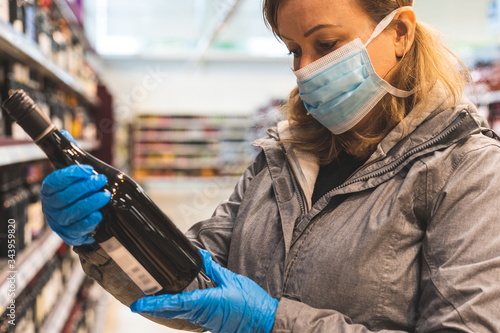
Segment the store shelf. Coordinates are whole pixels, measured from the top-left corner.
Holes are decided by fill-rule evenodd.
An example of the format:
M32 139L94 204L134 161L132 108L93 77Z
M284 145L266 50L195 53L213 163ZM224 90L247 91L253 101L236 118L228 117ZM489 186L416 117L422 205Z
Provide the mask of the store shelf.
M194 155L196 156L201 155L208 156L213 155L217 155L219 151L219 143L204 144L194 143L195 144L171 143L154 142L152 143L136 143L134 149L136 151L136 155L145 155L156 154L160 151L166 152L169 151L175 151L182 152L183 156Z
M54 256L57 250L62 245L62 240L54 233L49 229L41 238L31 244L29 248L16 255L15 262L15 267L11 270L7 265L7 259L1 259L0 264L0 313L4 312L10 301L9 296L9 281L7 280L10 275L14 275L16 284L16 296L20 293L42 268L46 263L50 259Z
M162 142L169 143L197 143L212 144L217 143L219 136L219 132L205 132L197 130L183 131L167 130L163 130L157 129L153 130L140 128L137 133L136 142L143 142L158 143Z
M0 166L10 165L13 164L34 161L47 158L42 150L37 146L33 143L19 143L15 141L11 142L7 142L7 145L0 146ZM79 141L79 146L83 149L87 151L92 151L99 147L99 143L96 141Z
M40 50L35 42L20 34L15 31L10 24L0 21L0 48L1 52L6 54L15 59L22 61L46 75L62 83L82 97L89 103L95 106L99 104L97 96L93 96L88 94L83 84L67 72L56 65L52 60L47 58Z
M52 309L51 314L46 320L39 333L48 333L61 332L64 325L69 316L75 302L76 296L83 282L85 275L81 267L78 263L74 265L73 271L68 283L64 286L64 291L62 295L54 309Z
M67 22L73 34L78 37L80 41L85 47L87 49L92 49L91 43L88 41L87 37L84 33L84 30L78 19L69 4L67 0L53 0L53 3Z
M208 175L212 176L228 170L232 171L242 169L234 165L245 166L250 162L251 155L241 154L242 148L248 146L248 134L251 127L251 118L247 116L201 115L169 115L143 114L138 116L134 122L133 133L134 142L132 143L133 167L140 177L161 173L168 175L180 175L184 173L191 175Z

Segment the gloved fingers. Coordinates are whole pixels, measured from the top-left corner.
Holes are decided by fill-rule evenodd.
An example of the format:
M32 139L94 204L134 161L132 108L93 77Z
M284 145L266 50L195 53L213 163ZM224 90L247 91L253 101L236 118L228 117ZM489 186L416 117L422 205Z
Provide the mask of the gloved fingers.
M92 236L89 235L82 237L77 243L73 244L66 243L69 245L73 246L88 245L95 243L96 243L96 241Z
M95 241L90 235L95 229L102 220L102 215L99 211L91 213L88 217L69 226L63 226L59 223L54 221L52 218L48 218L48 223L53 230L64 240L64 242L70 245L75 246L94 243Z
M71 142L76 145L78 145L76 141L72 136L67 130L60 130L60 131L66 138L67 139Z
M111 195L109 191L104 191L95 193L86 198L82 199L78 201L72 205L56 211L51 214L57 216L58 224L64 226L70 226L76 222L85 219L86 217L102 208L110 201Z
M168 319L181 319L188 320L189 322L189 318L186 318L187 313L189 313L189 311L166 311L158 310L160 311L148 310L136 310L132 309L132 304L131 307L132 312L140 314L147 315L155 317L160 317Z
M208 251L201 249L199 252L203 260L203 267L206 274L219 286L225 286L226 284L225 282L232 277L234 273L224 268L214 261L213 260L211 255Z
M76 246L92 244L96 242L94 238L92 236L88 235L83 235L80 237L63 237L59 235L63 240L65 243L71 246Z
M66 238L69 245L77 245L88 244L96 241L89 235L94 231L98 225L102 220L102 214L99 212L94 212L85 219L77 222L68 228L72 230L67 236ZM74 232L78 230L78 234Z
M73 224L74 225L68 226L74 230L78 230L79 233L87 235L92 233L96 228L102 220L103 216L101 212L97 211L92 213L86 218Z
M96 192L101 190L105 186L107 182L106 176L100 174L96 175L93 174L88 178L83 179L75 182L63 190L57 192L50 196L44 198L44 203L54 209L61 209L68 206L81 199L87 197Z
M49 196L55 193L64 189L75 182L84 179L89 178L90 176L95 174L92 166L86 165L72 165L62 169L56 170L47 176L43 182L41 191L43 196Z
M208 298L212 298L209 289L202 290L195 290L193 291L170 295L151 296L137 300L131 304L130 308L134 312L153 315L168 318L180 318L189 320L189 313L197 308L200 303L206 303Z

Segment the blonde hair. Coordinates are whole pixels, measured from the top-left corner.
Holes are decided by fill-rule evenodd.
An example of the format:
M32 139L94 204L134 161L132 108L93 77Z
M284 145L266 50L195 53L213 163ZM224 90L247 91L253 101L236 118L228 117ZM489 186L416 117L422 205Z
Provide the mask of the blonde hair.
M361 159L368 158L385 136L414 108L417 103L425 105L429 100L429 92L437 82L441 82L450 98L451 104L457 102L461 98L464 86L469 79L469 75L466 68L451 51L445 47L438 34L429 27L417 21L414 41L411 48L398 63L393 70L391 77L391 84L400 89L407 90L414 90L414 94L406 98L399 98L387 94L376 107L377 117L370 122L369 133L360 133L352 130L339 135L335 135L308 114L296 88L291 92L288 100L283 109L289 120L294 138L288 140L296 149L313 153L317 156L321 164L326 164L332 161L342 150ZM357 2L373 20L376 24L390 13L399 7L412 5L414 0L352 0ZM265 21L279 39L277 15L280 6L285 0L264 0L263 10ZM390 25L406 36L407 28L401 21L395 21Z

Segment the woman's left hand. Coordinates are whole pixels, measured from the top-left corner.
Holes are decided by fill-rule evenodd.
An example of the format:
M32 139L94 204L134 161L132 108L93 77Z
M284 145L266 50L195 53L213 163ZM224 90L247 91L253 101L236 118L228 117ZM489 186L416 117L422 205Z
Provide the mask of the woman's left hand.
M251 279L234 273L214 262L208 251L200 250L203 261L204 270L211 279L216 283L217 287L171 295L152 296L137 300L129 306L133 312L171 319L183 319L199 325L203 328L214 333L229 332L233 333L242 332L261 332L266 333L270 332L274 323L274 319L278 305L278 301L272 297Z

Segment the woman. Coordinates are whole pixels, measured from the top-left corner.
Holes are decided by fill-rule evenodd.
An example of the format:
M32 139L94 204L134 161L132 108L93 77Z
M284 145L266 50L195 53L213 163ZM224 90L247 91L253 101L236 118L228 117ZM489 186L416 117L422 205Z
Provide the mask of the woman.
M73 225L88 222L87 216L102 207L110 196L90 190L81 196L101 196L103 200L87 200L89 208L76 214L71 208L78 202L68 202L64 221L51 203L59 200L64 191L85 181L94 183L97 189L104 185L84 174L65 182L54 181L76 170L71 168L55 171L44 183L44 209L53 229L61 230L60 225L72 225L59 232L63 238L75 245L87 273L134 311L156 317L157 321L173 327L196 330L201 327L215 332L339 332L397 331L414 332L500 332L500 214L495 206L500 196L500 145L495 134L488 129L472 104L462 96L467 73L426 27L417 22L409 0L264 0L264 14L275 34L285 43L293 57L298 86L292 93L287 107L288 119L256 143L263 151L242 176L230 198L219 206L211 219L196 224L187 234L203 254L205 269L219 287L164 296L145 297L97 245L93 245L90 236Z

